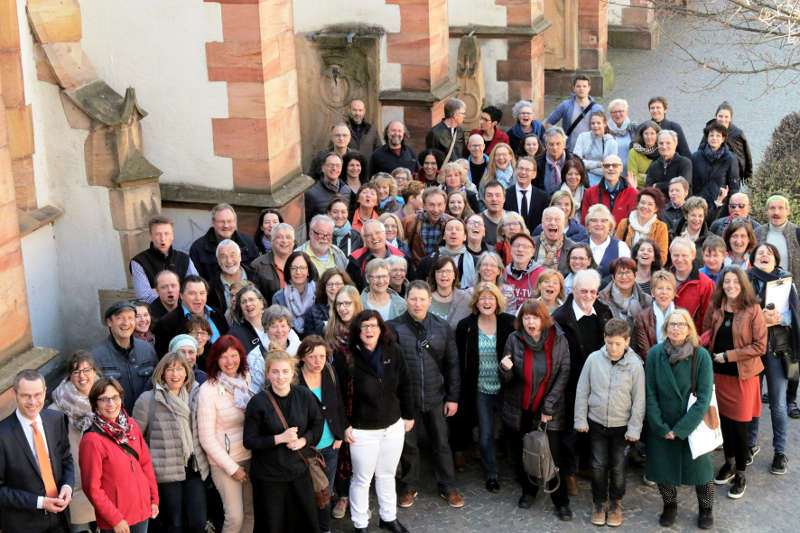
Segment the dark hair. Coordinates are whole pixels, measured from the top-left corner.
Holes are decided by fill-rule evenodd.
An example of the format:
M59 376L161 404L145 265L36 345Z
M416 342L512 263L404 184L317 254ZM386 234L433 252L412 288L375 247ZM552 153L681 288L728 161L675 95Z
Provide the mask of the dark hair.
M241 287L237 293L232 298L232 309L231 314L233 315L234 321L241 323L244 321L243 312L241 308L241 299L248 293L252 293L262 301L262 317L263 315L263 311L267 306L266 298L255 285L246 285L248 286Z
M775 259L776 267L780 265L781 258L780 253L776 247L772 244L767 242L762 242L757 244L752 253L755 255L759 248L763 247L767 247L771 252Z
M581 179L580 184L588 189L590 185L585 167L581 159L579 158L572 158L566 160L561 172L565 182L567 171L573 168L577 170L581 174Z
M611 318L606 323L604 327L604 337L613 337L618 336L626 339L630 339L630 326L626 320L619 318Z
M735 302L730 302L732 307L736 310L742 310L760 303L759 297L757 297L744 269L738 266L731 265L722 269L717 279L717 283L711 298L710 307L717 308L722 307L726 300L726 296L723 287L726 274L733 274L736 276L741 288L740 293Z
M68 374L77 369L82 363L86 362L98 373L98 369L95 360L89 351L80 349L71 353L67 360L67 370Z
M635 261L628 257L618 257L611 261L609 268L609 272L612 277L616 275L619 270L630 270L635 274L637 270L637 266Z
M243 345L234 335L226 334L220 337L211 347L206 359L205 365L205 369L210 380L216 380L218 374L221 370L219 366L219 359L227 351L232 348L238 352L240 359L239 366L237 370L237 374L244 375L248 370L247 359L247 355Z
M505 188L502 183L496 180L493 179L488 181L484 184L482 184L483 194L485 198L485 193L487 189L491 187L493 188L497 188L499 187L505 194Z
M379 193L377 185L375 183L370 181L361 185L357 193L355 194L356 198L356 208L360 207L360 203L358 200L362 191L367 190L371 190L375 193L377 201L376 205L373 209L374 212L378 213L379 201Z
M583 74L578 74L573 78L571 86L574 87L577 81L586 81L590 83L591 85L591 81L590 79L587 75Z
M610 130L608 126L608 120L606 116L604 111L600 110L589 113L590 119L591 122L591 118L596 116L598 117L602 117L604 122L604 128L603 133L605 134L609 134Z
M496 122L499 123L502 119L503 114L502 110L495 106L490 105L483 108L481 111L488 114L492 122Z
M327 283L333 276L338 275L342 277L343 284L346 285L355 286L355 285L348 273L342 267L335 266L325 270L320 277L316 287L315 298L315 303L327 306L329 303L326 288Z
M655 97L651 97L648 101L648 108L654 103L661 103L666 111L668 107L668 105L666 97L662 96L653 96Z
M165 215L161 214L159 215L155 215L150 218L148 222L148 230L152 231L154 225L167 225L174 226L174 222L172 217Z
M536 137L538 141L536 153L532 157L537 156L545 151L544 144L536 133L531 132L525 135L520 141L517 146L517 155L519 159L519 157L528 156L528 155L524 148L525 142L529 137Z
M656 215L664 206L666 204L664 195L661 190L657 188L652 186L648 186L639 191L637 198L637 205L643 196L650 196L654 201L656 205Z
M358 151L348 151L343 158L343 169L340 178L341 180L343 176L346 182L347 170L348 163L355 159L361 164L361 170L359 174L359 180L362 185L367 181L367 177L368 163L366 157Z
M334 204L339 203L344 203L349 210L350 199L340 194L335 194L337 195L332 196L327 205L325 211L325 212L329 214Z
M707 249L722 251L723 253L727 252L727 245L725 241L720 236L713 234L709 234L705 239L702 244L702 250L704 251Z
M279 223L283 223L284 219L278 210L273 208L265 208L260 211L258 218L256 230L253 235L253 238L257 246L262 253L266 251L263 248L263 244L261 243L262 237L266 236L268 240L272 237L264 234L262 228L263 221L266 215L273 214L277 216Z
M749 242L746 252L749 254L753 251L757 242L752 226L749 222L743 219L733 219L725 230L723 236L726 245L728 250L731 251L730 240L732 235L741 228L745 229L747 233Z
M436 272L448 264L452 265L454 270L454 279L452 288L455 289L459 287L460 278L458 268L452 257L438 256L431 265L427 280L428 284L432 291L436 291L438 288L435 278Z
M400 145L403 145L411 138L409 130L403 122L399 120L390 120L384 128L383 133L383 139L387 144L389 143L388 134L388 130L391 125L396 122L402 124L404 131L403 139Z
M120 397L120 403L124 405L124 390L118 380L112 377L99 377L92 386L89 392L88 397L91 409L93 412L97 412L97 407L98 399L103 393L108 386L113 387L118 393Z
M717 108L715 112L715 116L722 110L726 110L730 112L731 116L731 122L732 120L734 115L732 106L726 101L723 101Z
M374 310L363 310L354 317L351 322L348 334L348 345L351 353L361 350L363 346L360 337L360 332L362 323L373 318L377 320L380 331L379 340L379 344L383 346L387 346L395 342L396 339L394 334L386 324L378 311Z
M517 314L514 325L516 330L520 333L524 331L523 320L523 316L528 315L533 315L539 317L542 323L541 325L543 331L553 326L554 322L546 306L540 300L528 299L521 306Z
M634 143L639 144L642 148L646 147L646 144L644 140L643 135L644 130L650 128L654 130L657 134L661 131L661 127L655 122L651 120L647 120L639 125L637 131L633 140L632 139L632 144Z
M595 261L591 248L589 244L584 242L580 242L574 244L567 252L567 265L569 270L569 261L574 250L583 249L586 253L590 261L589 268L595 269L599 268ZM572 273L571 268L569 273Z
M642 238L633 247L631 251L631 258L638 263L637 257L640 247L644 244L650 244L654 251L654 255L650 270L651 273L660 270L662 267L662 259L660 247L653 239L647 238Z
M428 155L433 155L436 161L437 166L437 170L441 168L443 164L445 155L440 150L434 149L426 149L418 154L418 162L421 168L423 166L424 162Z
M332 352L329 344L320 335L312 334L305 337L297 349L296 356L298 359L302 360L318 346L324 346L326 350L326 360L330 357Z
M205 331L209 334L209 336L213 335L213 330L208 320L201 316L192 316L186 321L184 331L188 334L194 329L199 327Z
M190 283L202 283L208 293L209 289L209 284L205 279L198 275L187 275L181 283L180 290L181 294L185 292L186 286Z
M715 120L705 127L703 131L703 139L707 141L707 137L710 132L715 131L719 132L723 137L723 141L727 138L729 133L729 129L719 122Z
M423 280L414 280L409 283L406 289L406 295L410 294L411 290L425 290L430 297L432 291L430 286L428 282Z
M297 250L291 253L284 264L283 277L286 284L291 284L291 272L290 268L297 257L303 257L308 267L307 281L316 281L318 278L318 274L315 266L311 261L310 257L304 252Z

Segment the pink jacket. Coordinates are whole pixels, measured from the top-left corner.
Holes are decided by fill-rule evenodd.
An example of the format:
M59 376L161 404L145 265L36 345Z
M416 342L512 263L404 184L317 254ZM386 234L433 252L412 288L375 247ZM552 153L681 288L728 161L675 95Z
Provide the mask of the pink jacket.
M214 381L210 379L199 388L197 402L197 413L198 435L199 441L207 456L210 464L220 467L230 476L239 469L239 462L249 460L252 453L243 446L243 429L245 414L244 410L236 407L233 402L232 396ZM226 434L229 442L229 450L226 451Z

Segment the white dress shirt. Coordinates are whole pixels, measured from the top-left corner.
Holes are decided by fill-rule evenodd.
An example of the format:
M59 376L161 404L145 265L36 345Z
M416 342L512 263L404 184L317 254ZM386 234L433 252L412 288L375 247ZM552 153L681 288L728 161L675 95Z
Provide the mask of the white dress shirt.
M585 316L589 316L597 314L593 306L590 313L586 313L579 307L574 298L573 297L572 308L577 322L578 321Z
M34 458L38 464L38 458L34 442L33 429L32 425L35 421L37 429L42 435L45 447L49 451L47 443L47 439L44 432L41 416L37 414L36 419L32 420L25 418L20 412L18 408L15 412ZM44 496L37 496L37 509L42 509Z
M530 211L532 198L531 191L532 186L530 184L527 189L522 189L520 187L518 183L515 188L517 199L518 212L522 217L526 219L528 213L522 213L522 191L524 190L528 209Z
M599 244L595 244L591 237L589 240L590 247L592 251L592 254L596 264L600 265L606 250L610 244L611 238L610 235L607 239ZM620 240L618 244L618 257L630 257L630 249L625 242Z

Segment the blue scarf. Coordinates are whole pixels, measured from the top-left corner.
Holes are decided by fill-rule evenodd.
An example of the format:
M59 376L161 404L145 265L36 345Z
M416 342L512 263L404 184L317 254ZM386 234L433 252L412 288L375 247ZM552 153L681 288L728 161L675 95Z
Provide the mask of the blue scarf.
M378 344L373 352L362 345L361 349L361 353L364 360L372 366L376 372L379 377L382 377L383 373L382 357L381 348L380 344Z
M705 142L702 147L703 154L711 161L716 161L727 155L728 151L727 146L723 143L718 150L714 150Z

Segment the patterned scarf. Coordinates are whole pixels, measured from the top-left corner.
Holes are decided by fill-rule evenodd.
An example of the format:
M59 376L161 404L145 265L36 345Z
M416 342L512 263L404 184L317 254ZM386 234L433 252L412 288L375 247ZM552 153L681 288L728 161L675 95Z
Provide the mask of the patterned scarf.
M313 281L309 281L302 296L299 292L292 284L287 284L284 290L284 294L287 306L291 312L293 317L293 327L296 331L300 332L304 331L304 320L303 316L308 309L313 305L315 297L316 283Z
M216 379L220 386L233 397L234 404L236 407L244 410L253 394L252 394L246 378L242 376L231 377L221 371L219 371Z
M110 421L96 413L93 415L93 422L101 431L109 436L120 446L136 440L131 431L131 425L129 421L129 416L122 407L116 421Z
M73 427L81 433L85 432L92 424L93 415L88 397L79 393L74 384L69 379L65 379L53 392L52 399L56 406L67 416L70 423Z
M562 184L561 169L565 162L566 156L566 152L563 152L559 159L553 160L549 152L546 152L546 163L548 172L546 172L546 191L549 194L561 187Z
M546 239L543 236L540 241L541 247L539 254L539 263L543 266L547 268L557 269L560 255L563 245L563 238L557 243L552 245L548 243Z
M637 143L632 143L631 145L636 152L649 158L650 159L654 160L658 158L659 154L657 150L657 145L648 148Z

